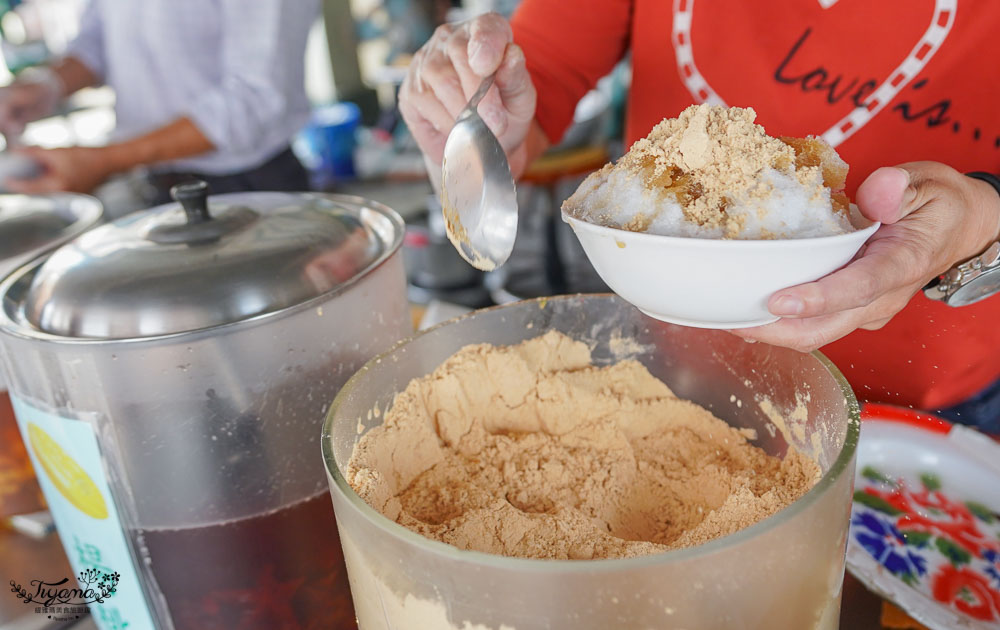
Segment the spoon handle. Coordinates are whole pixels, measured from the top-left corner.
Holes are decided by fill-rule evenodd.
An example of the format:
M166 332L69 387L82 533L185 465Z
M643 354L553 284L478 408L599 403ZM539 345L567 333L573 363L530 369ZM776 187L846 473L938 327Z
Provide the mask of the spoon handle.
M478 105L493 84L495 77L495 73L484 78L478 89L472 96L464 109L459 114L455 122L463 120L476 113Z

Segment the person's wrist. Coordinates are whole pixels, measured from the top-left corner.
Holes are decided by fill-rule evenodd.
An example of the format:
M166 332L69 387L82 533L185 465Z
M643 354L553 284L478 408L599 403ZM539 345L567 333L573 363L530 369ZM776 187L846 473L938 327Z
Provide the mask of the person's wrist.
M99 154L97 157L103 164L107 175L111 175L127 171L143 164L141 157L131 143L126 142L107 145L99 148Z
M1000 239L1000 178L984 172L972 172L966 174L968 181L978 190L975 199L979 200L978 206L982 216L980 224L979 237L976 241L971 257L977 256L992 244Z

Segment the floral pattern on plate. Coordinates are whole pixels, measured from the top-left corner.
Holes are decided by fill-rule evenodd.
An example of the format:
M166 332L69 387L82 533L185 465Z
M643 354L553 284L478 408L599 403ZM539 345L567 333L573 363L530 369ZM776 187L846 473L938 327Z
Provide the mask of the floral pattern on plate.
M854 496L851 525L851 538L888 572L909 586L966 617L983 622L1000 623L1000 516L979 502L958 500L949 494L936 474L929 472L921 473L919 485L891 477L871 465L863 465Z

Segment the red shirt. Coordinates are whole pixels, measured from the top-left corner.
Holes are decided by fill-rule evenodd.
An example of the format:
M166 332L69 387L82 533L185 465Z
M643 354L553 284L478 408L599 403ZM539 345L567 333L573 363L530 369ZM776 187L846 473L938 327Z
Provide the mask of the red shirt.
M875 167L917 160L935 160L963 171L1000 171L1000 4L977 0L664 0L524 0L513 19L515 40L523 49L538 92L537 119L551 141L557 141L571 121L576 101L630 51L632 62L632 88L628 105L626 131L628 143L646 135L655 123L698 101L753 107L770 135L824 135L851 166L847 192L851 193ZM963 400L1000 377L1000 295L963 308L946 307L919 294L882 330L856 332L823 348L864 399L934 409Z

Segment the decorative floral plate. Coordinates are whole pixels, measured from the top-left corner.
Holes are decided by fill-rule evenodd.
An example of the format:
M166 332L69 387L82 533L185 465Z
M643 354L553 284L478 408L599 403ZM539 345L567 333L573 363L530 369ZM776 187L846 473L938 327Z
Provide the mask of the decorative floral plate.
M867 586L905 610L917 620L935 630L979 630L1000 629L1000 445L979 432L926 415L892 407L868 405L863 412L847 558L848 570Z

